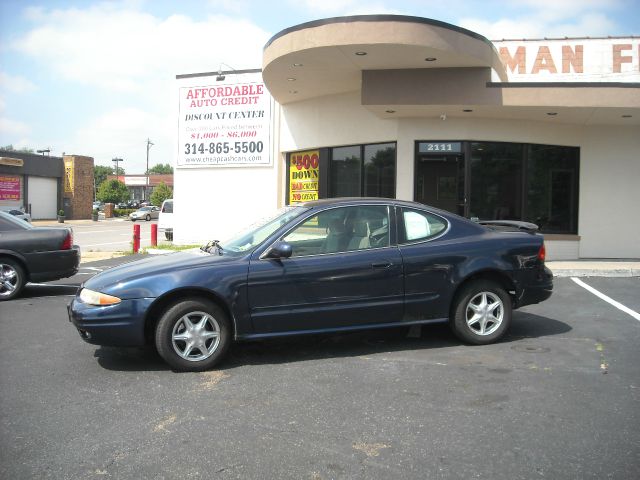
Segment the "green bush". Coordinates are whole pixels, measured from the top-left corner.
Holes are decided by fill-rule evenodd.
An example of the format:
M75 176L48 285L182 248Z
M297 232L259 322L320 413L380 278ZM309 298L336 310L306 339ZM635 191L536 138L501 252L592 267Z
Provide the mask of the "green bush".
M125 184L117 180L110 180L102 183L99 188L96 196L98 200L107 203L113 203L115 204L123 202L129 199L129 192Z
M127 216L131 213L137 210L135 209L114 209L113 215L116 217Z
M164 200L168 199L173 198L173 194L172 189L163 182L155 187L151 195L150 200L152 205L161 206Z

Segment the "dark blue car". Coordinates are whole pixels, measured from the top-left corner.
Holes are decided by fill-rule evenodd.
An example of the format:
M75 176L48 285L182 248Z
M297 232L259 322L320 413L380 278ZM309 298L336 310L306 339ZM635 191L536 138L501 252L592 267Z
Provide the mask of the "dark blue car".
M552 274L544 265L545 250L542 236L535 232L535 225L518 222L494 222L490 227L416 203L385 199L331 199L287 207L226 242L212 242L198 250L170 254L129 263L98 274L85 283L69 306L69 317L85 341L98 345L131 346L154 344L162 358L175 370L206 371L222 359L233 340L446 322L460 339L471 344L489 344L502 337L510 325L512 309L546 300L552 293Z

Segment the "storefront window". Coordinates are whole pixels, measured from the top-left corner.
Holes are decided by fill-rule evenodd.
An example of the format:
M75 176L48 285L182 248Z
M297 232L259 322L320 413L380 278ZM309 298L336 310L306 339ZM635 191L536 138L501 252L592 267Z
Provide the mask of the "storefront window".
M330 172L330 191L332 197L346 197L361 196L361 180L362 160L359 146L333 148L332 152Z
M379 144L377 145L365 145L364 150L364 196L371 197L378 197L393 198L395 195L395 144Z
M504 219L521 220L522 190L522 167L523 145L506 143L483 143L473 142L471 146L470 205L470 216L482 219Z
M578 149L571 147L562 147L546 145L527 145L527 183L526 187L527 195L525 220L535 223L539 226L542 232L553 233L577 233L578 179Z
M329 197L354 197L369 196L393 198L395 194L395 164L396 148L395 143L378 144L331 148Z
M447 142L421 141L416 143L416 159L414 200L471 218L486 220L523 220L537 224L542 233L578 234L579 148L549 145L496 142ZM453 145L461 145L456 153Z

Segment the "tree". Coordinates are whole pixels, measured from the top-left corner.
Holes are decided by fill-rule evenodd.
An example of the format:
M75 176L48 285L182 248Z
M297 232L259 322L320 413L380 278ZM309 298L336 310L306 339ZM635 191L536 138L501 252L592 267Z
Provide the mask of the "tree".
M155 187L151 195L150 200L152 205L161 206L164 200L172 198L173 194L172 189L163 182L162 182L157 186Z
M94 165L94 178L95 186L96 190L99 189L102 184L107 178L107 176L113 174L113 167L107 166L98 165Z
M164 164L157 164L153 167L149 168L146 174L172 174L173 172L173 167L168 163Z
M129 192L124 183L118 180L109 180L102 183L96 195L98 200L107 203L122 203L129 199Z
M21 153L31 153L31 154L35 153L34 149L28 148L23 148L17 149L11 144L4 146L0 146L0 150L7 151L9 151Z

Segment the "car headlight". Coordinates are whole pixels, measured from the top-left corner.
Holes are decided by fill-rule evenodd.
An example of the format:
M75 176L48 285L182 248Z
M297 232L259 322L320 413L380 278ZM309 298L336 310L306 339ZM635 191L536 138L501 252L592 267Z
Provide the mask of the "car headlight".
M79 297L82 302L87 304L94 305L112 305L120 303L121 299L117 297L98 292L85 288L83 288L80 293Z

